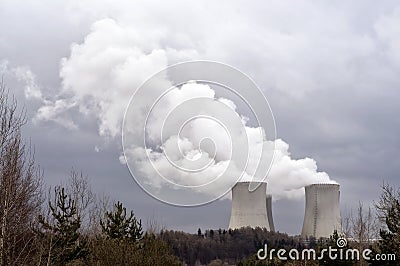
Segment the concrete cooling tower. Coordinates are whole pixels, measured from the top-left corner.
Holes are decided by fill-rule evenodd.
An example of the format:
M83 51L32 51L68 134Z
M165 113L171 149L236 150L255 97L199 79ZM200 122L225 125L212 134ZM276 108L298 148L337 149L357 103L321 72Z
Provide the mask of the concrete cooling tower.
M335 229L341 234L341 220L339 204L340 191L339 190L340 186L337 184L314 184L305 187L305 213L301 237L305 238L311 236L316 238L325 237L329 237Z
M266 204L267 214L269 225L270 231L275 231L273 220L272 211L272 195L267 194L266 200Z
M254 228L256 227L265 228L270 231L274 230L273 219L272 220L271 196L266 194L267 183L261 183L257 189L251 192L249 190L249 182L238 182L232 189L232 207L229 228L232 229L237 229L243 227L250 227Z

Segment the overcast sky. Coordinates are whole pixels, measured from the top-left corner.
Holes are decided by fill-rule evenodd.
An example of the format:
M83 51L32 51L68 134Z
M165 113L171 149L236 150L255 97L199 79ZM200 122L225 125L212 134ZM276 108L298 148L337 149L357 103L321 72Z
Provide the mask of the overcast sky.
M319 172L325 172L334 180L341 184L341 211L352 209L360 200L368 204L378 198L383 180L399 187L400 157L400 16L400 5L398 1L329 1L257 1L249 5L248 1L170 1L166 4L158 1L13 1L3 0L0 4L0 70L6 84L28 110L29 122L24 129L24 134L35 145L37 162L44 168L46 184L51 185L58 184L67 178L72 166L90 176L94 189L124 203L144 220L151 218L156 219L169 228L193 232L199 228L226 228L229 222L230 201L226 199L196 208L176 207L159 202L141 190L131 177L127 167L120 162L121 150L120 130L122 118L120 112L126 108L126 93L133 92L146 78L170 64L188 60L201 59L223 62L232 65L250 76L260 87L268 99L275 117L278 138L288 144L292 161L312 158L316 162ZM274 202L273 211L276 229L293 234L300 234L304 212L304 197L297 197L293 199L283 198Z

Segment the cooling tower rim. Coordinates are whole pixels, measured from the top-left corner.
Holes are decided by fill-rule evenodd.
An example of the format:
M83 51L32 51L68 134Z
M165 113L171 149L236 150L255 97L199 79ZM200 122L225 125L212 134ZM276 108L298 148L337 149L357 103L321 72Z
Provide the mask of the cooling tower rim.
M245 181L243 182L237 182L231 189L232 193L235 191L244 190L248 190L248 192L253 192L257 190L258 192L261 188L263 190L267 188L268 184L267 182L257 182ZM256 189L255 189L251 191L249 189L251 185L251 183L253 183L256 185Z
M267 184L267 182L265 181L238 181L240 182L236 182L235 186L239 184L245 184L256 183L260 183Z
M340 187L340 184L336 183L315 183L317 184L312 184L305 186L305 188L318 187L328 188L329 187Z

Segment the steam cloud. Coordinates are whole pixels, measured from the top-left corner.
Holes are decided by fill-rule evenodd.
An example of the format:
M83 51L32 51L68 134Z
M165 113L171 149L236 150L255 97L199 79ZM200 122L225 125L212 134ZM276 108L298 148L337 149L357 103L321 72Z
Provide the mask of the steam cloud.
M161 45L164 34L157 32L143 33L126 26L117 24L114 20L104 19L93 24L91 33L87 35L83 43L72 45L70 57L62 59L60 74L62 81L62 92L54 99L44 101L36 116L36 121L49 120L62 123L72 129L76 127L72 121L66 121L67 118L59 119L67 109L76 108L83 114L95 116L99 124L99 134L107 139L120 136L121 124L125 108L133 91L148 77L167 66L170 61L195 59L197 54L190 49L172 49ZM157 119L157 113L166 113L172 108L185 100L200 97L208 98L226 105L240 117L248 139L250 156L248 170L253 168L252 162L256 160L257 150L262 149L263 145L275 145L275 158L267 180L269 192L276 198L297 198L303 195L302 187L312 183L334 183L325 172L318 172L316 161L310 158L293 160L289 151L289 145L279 138L273 143L263 143L262 129L249 126L246 117L239 113L234 102L225 98L217 97L214 90L206 84L189 83L180 88L176 88L159 107L148 125L150 141L153 134L158 134L163 122ZM229 137L235 141L237 131L229 132L230 136L210 120L199 119L192 122L189 130L182 132L182 136L177 136L177 132L167 131L161 151L158 143L152 143L147 151L159 168L175 178L177 182L202 182L210 180L224 170L229 162ZM144 158L146 154L143 144L142 128L130 130L136 131L138 141L128 151L135 159L134 164L150 183L154 181L148 170L152 167ZM184 164L184 158L194 158L200 164L211 160L209 167L200 173L187 173L183 175L179 172L162 156L162 152L167 153L175 162ZM208 143L198 147L205 132L214 142L215 146ZM168 145L174 141L178 141L180 150L176 150L173 145ZM248 180L252 177L245 173L241 180ZM165 86L169 85L167 78L159 84ZM146 105L153 104L144 100L141 104ZM162 183L155 183L154 186L162 186ZM215 191L202 191L207 194ZM122 156L120 161L125 163ZM236 172L231 176L237 176Z

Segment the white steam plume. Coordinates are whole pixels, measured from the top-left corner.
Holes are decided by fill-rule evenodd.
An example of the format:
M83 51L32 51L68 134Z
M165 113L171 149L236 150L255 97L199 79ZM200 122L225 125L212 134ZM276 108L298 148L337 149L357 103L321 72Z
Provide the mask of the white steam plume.
M69 58L62 59L60 74L62 81L62 92L54 102L48 102L38 110L37 120L44 120L71 108L78 108L81 113L93 116L99 121L99 134L105 137L119 137L124 110L133 92L146 78L167 66L173 56L183 59L192 59L196 56L191 49L172 50L159 44L163 37L163 32L140 32L120 24L108 18L95 23L82 44L73 44ZM190 126L190 130L183 132L181 138L174 132L164 129L167 134L161 150L157 143L153 143L148 150L158 167L180 182L186 181L203 183L226 169L229 159L229 144L226 133L208 120L197 119ZM303 195L302 187L312 183L334 183L325 172L318 172L316 162L309 158L295 160L290 157L289 145L279 138L275 143L275 159L268 178L269 190L276 198L283 197L297 198ZM237 112L235 103L228 99L216 97L214 90L207 85L192 83L175 89L156 110L148 125L150 141L153 134L159 134L163 121L158 119L157 113L165 114L173 107L185 100L201 96L220 102ZM178 173L162 155L162 151L175 158L175 162L185 163L184 157L198 158L197 162L213 160L207 170L200 173L188 173L184 175ZM144 157L146 153L143 146L143 130L131 128L137 135L137 141L128 152L135 158L134 165L147 177L150 184L154 180L148 171L152 167ZM261 129L248 126L244 114L236 114L241 117L249 141L250 158L247 170L254 168L252 156L265 145L272 145L264 142L261 133ZM200 152L197 146L205 133L216 142L216 157L212 156L214 146L205 144ZM174 149L168 142L178 140L180 144L180 151ZM160 86L169 86L169 80L160 80ZM242 180L250 179L250 171L246 172ZM153 104L143 99L142 106ZM230 132L231 138L235 139L235 133ZM238 176L231 168L232 176ZM165 184L158 183L151 185L160 186ZM148 92L158 94L157 90ZM215 193L212 191L202 191L206 193ZM139 111L141 106L136 107Z

